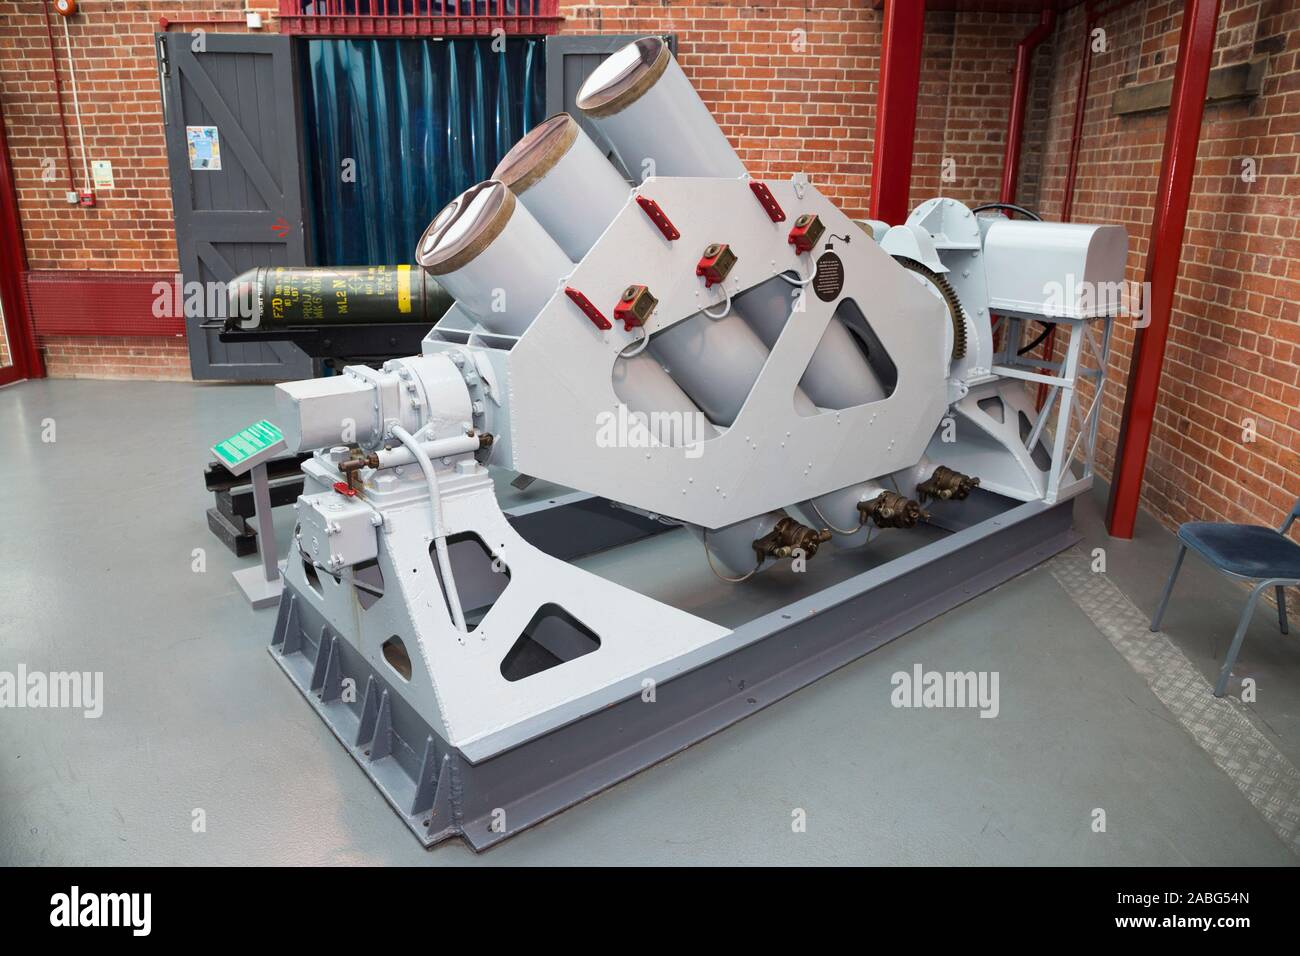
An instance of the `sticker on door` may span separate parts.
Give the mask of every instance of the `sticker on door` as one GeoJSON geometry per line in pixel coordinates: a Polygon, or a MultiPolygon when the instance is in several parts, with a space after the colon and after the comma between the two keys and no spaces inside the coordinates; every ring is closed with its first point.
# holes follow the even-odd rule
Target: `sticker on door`
{"type": "Polygon", "coordinates": [[[187,126],[186,131],[190,169],[195,170],[218,170],[222,169],[219,133],[216,126],[187,126]]]}

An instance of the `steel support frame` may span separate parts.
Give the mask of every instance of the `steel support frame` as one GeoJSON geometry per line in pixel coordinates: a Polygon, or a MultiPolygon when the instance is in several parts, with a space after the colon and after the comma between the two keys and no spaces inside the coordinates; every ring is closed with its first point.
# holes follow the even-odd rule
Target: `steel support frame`
{"type": "Polygon", "coordinates": [[[905,222],[910,211],[909,195],[913,157],[922,50],[924,34],[925,0],[885,0],[882,34],[881,72],[878,86],[869,218],[899,226],[905,222]]]}
{"type": "MultiPolygon", "coordinates": [[[[636,695],[477,763],[438,737],[370,664],[288,585],[281,603],[270,654],[425,847],[459,835],[476,852],[487,848],[701,741],[933,618],[1014,577],[1077,542],[1070,501],[1020,503],[978,490],[964,502],[932,502],[933,522],[952,534],[749,622],[726,637],[733,650],[656,687],[653,706],[636,695]],[[351,679],[357,699],[347,702],[341,688],[351,679]]],[[[530,521],[532,534],[570,548],[575,528],[575,507],[592,515],[608,504],[586,495],[572,495],[510,515],[530,521]]],[[[621,533],[632,541],[655,530],[630,521],[621,533]]],[[[592,541],[611,547],[608,527],[592,541]]]]}
{"type": "Polygon", "coordinates": [[[1003,347],[992,370],[994,374],[1038,384],[1047,394],[1025,444],[1031,451],[1045,430],[1055,407],[1055,422],[1049,433],[1052,438],[1051,466],[1044,500],[1051,505],[1091,486],[1095,466],[1096,439],[1104,393],[1113,319],[1107,317],[1083,319],[1032,317],[1036,321],[1051,321],[1054,329],[1065,326],[1070,334],[1062,363],[1029,358],[1017,355],[1025,318],[1009,314],[1002,319],[1008,328],[1003,347]],[[1081,377],[1095,383],[1092,399],[1086,409],[1080,404],[1077,386],[1081,377]],[[1081,451],[1081,471],[1078,475],[1072,473],[1071,466],[1081,451]]]}
{"type": "Polygon", "coordinates": [[[3,322],[12,364],[0,369],[0,386],[23,379],[44,377],[45,373],[23,287],[27,264],[15,183],[7,139],[3,103],[0,103],[0,303],[3,313],[3,322]]]}
{"type": "Polygon", "coordinates": [[[1177,280],[1210,68],[1212,64],[1220,0],[1186,0],[1153,222],[1145,278],[1150,291],[1147,306],[1150,324],[1136,331],[1107,512],[1107,524],[1111,537],[1132,539],[1145,470],[1177,280]]]}
{"type": "MultiPolygon", "coordinates": [[[[1084,23],[1083,44],[1072,128],[1068,165],[1061,210],[1060,221],[1071,222],[1078,167],[1090,80],[1092,56],[1092,31],[1096,24],[1107,15],[1130,5],[1134,0],[1118,0],[1103,9],[1094,8],[1092,0],[1086,0],[1084,23]]],[[[1055,328],[1044,341],[1043,356],[1050,356],[1054,353],[1055,328]]],[[[1037,401],[1041,407],[1045,397],[1045,391],[1040,388],[1037,401]]]]}

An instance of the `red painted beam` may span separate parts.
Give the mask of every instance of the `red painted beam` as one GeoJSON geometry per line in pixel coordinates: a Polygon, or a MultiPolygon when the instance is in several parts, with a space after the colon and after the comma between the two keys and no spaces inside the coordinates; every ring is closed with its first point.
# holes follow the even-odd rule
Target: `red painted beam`
{"type": "Polygon", "coordinates": [[[1004,203],[1014,203],[1017,189],[1032,62],[1034,50],[1051,34],[1055,21],[1055,9],[1050,0],[1045,0],[1040,16],[1040,23],[1017,44],[1013,80],[1012,99],[1005,144],[1003,176],[999,200],[1004,203]]]}
{"type": "Polygon", "coordinates": [[[878,90],[869,217],[895,225],[905,222],[909,210],[909,197],[924,26],[925,0],[886,0],[882,36],[881,73],[878,90]]]}
{"type": "Polygon", "coordinates": [[[1220,0],[1186,0],[1155,208],[1145,276],[1150,291],[1146,304],[1151,323],[1136,332],[1106,520],[1112,537],[1132,538],[1149,446],[1181,254],[1209,74],[1212,63],[1220,0]]]}
{"type": "Polygon", "coordinates": [[[1107,15],[1130,5],[1135,0],[1119,0],[1102,9],[1095,9],[1089,0],[1085,17],[1083,45],[1068,164],[1061,215],[1061,222],[1070,222],[1071,218],[1089,87],[1093,43],[1092,32],[1095,26],[1107,15]]]}
{"type": "Polygon", "coordinates": [[[1093,44],[1091,34],[1095,21],[1090,7],[1085,18],[1083,48],[1077,87],[1075,107],[1068,163],[1061,214],[1061,222],[1071,222],[1073,202],[1090,79],[1093,44]]]}
{"type": "Polygon", "coordinates": [[[3,318],[12,365],[0,370],[0,385],[16,379],[45,377],[45,371],[33,328],[23,287],[23,279],[27,264],[15,183],[7,141],[3,105],[0,100],[0,301],[3,305],[3,318]]]}

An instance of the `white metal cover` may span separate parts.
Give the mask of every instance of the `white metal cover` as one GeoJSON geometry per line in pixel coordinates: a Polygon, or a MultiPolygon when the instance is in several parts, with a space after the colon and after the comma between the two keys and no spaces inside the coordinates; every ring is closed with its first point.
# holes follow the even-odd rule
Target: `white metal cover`
{"type": "MultiPolygon", "coordinates": [[[[528,474],[713,529],[909,466],[917,462],[947,407],[944,307],[872,242],[836,243],[845,274],[842,293],[829,301],[807,294],[777,343],[733,427],[699,447],[604,447],[597,441],[604,415],[616,413],[620,404],[611,381],[616,357],[640,336],[618,326],[601,332],[562,294],[554,296],[510,353],[514,466],[528,474]],[[847,297],[857,304],[899,372],[895,390],[886,400],[808,417],[799,416],[794,407],[795,389],[839,301],[847,297]]],[[[670,243],[635,203],[626,207],[566,282],[609,313],[627,284],[643,283],[661,300],[647,327],[652,334],[720,302],[720,286],[706,292],[694,269],[704,248],[711,242],[729,242],[739,259],[725,286],[733,296],[790,268],[806,275],[812,266],[786,242],[793,219],[807,211],[821,216],[827,235],[860,235],[859,229],[817,190],[808,187],[800,200],[789,182],[768,184],[788,219],[772,223],[744,180],[651,178],[637,192],[656,201],[682,235],[670,243]]]]}

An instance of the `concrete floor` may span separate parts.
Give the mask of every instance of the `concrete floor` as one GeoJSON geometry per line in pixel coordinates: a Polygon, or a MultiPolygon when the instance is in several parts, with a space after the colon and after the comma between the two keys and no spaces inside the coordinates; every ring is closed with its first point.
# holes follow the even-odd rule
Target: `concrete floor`
{"type": "MultiPolygon", "coordinates": [[[[103,671],[105,714],[93,721],[72,710],[0,710],[0,864],[568,864],[777,863],[958,864],[1295,864],[1298,859],[1062,588],[1048,567],[1040,567],[969,603],[701,744],[477,858],[456,842],[425,852],[265,653],[275,610],[249,610],[229,574],[256,559],[236,559],[207,531],[202,473],[209,443],[270,412],[269,387],[41,380],[0,390],[0,435],[9,458],[0,506],[0,669],[103,671]],[[1001,714],[986,721],[972,711],[894,709],[890,676],[917,663],[938,670],[992,670],[1000,673],[1001,714]],[[1105,834],[1089,827],[1097,806],[1108,814],[1105,834]],[[807,812],[807,832],[791,832],[794,809],[807,812]],[[205,550],[206,573],[192,571],[194,549],[205,550]],[[206,833],[190,827],[196,807],[206,814],[206,833]],[[55,422],[56,442],[41,441],[46,419],[55,422]]],[[[1237,672],[1257,679],[1260,702],[1241,708],[1287,759],[1300,763],[1300,645],[1279,635],[1270,609],[1257,613],[1237,672]]],[[[1208,679],[1215,675],[1245,593],[1190,559],[1164,630],[1208,679]]],[[[1106,548],[1109,578],[1144,612],[1153,608],[1173,553],[1173,537],[1145,515],[1132,543],[1106,539],[1097,498],[1075,503],[1084,549],[1106,548]]],[[[282,550],[290,532],[287,512],[278,521],[282,550]]]]}

